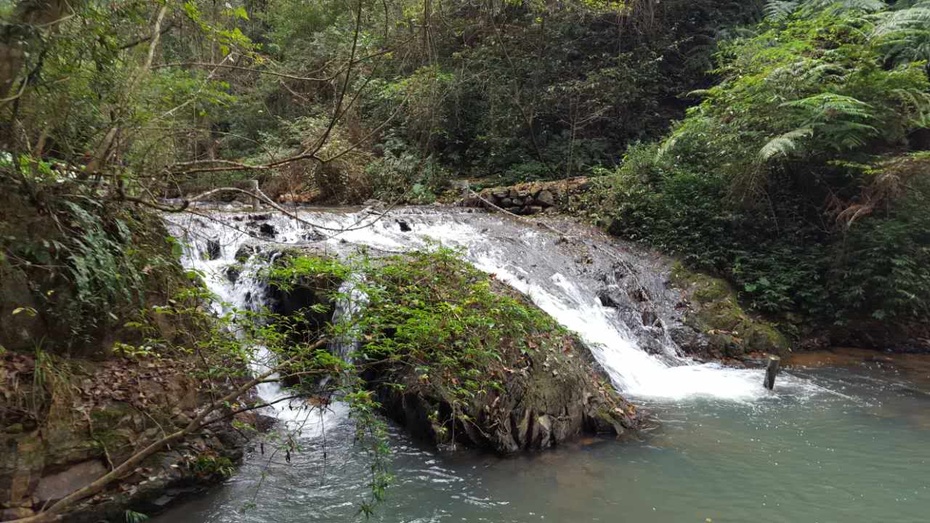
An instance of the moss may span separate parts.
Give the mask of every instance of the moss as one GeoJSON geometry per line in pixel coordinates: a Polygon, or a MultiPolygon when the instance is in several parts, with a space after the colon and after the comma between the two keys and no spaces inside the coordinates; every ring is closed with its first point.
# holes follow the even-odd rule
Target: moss
{"type": "Polygon", "coordinates": [[[712,350],[726,357],[737,357],[749,352],[764,352],[776,354],[784,353],[789,347],[789,341],[773,324],[747,313],[739,304],[736,293],[728,283],[721,279],[687,269],[679,261],[673,265],[670,281],[673,285],[687,292],[691,297],[692,311],[687,315],[686,323],[708,336],[712,350]]]}
{"type": "Polygon", "coordinates": [[[351,336],[360,342],[349,364],[333,365],[317,351],[301,359],[291,370],[304,369],[311,380],[329,368],[348,376],[352,393],[348,395],[356,413],[379,408],[414,434],[437,444],[463,443],[506,453],[524,449],[544,448],[575,436],[583,430],[618,433],[636,422],[630,408],[610,387],[601,386],[586,348],[574,336],[520,294],[462,260],[456,250],[442,249],[374,259],[361,258],[350,266],[314,255],[289,256],[268,273],[274,285],[283,285],[291,295],[310,286],[309,297],[290,308],[299,316],[285,315],[286,299],[273,307],[283,318],[280,323],[296,329],[298,336],[351,336]],[[362,276],[355,285],[368,299],[349,325],[324,325],[321,330],[306,320],[308,310],[326,295],[331,301],[336,294],[319,294],[326,286],[331,290],[353,273],[362,276]]]}

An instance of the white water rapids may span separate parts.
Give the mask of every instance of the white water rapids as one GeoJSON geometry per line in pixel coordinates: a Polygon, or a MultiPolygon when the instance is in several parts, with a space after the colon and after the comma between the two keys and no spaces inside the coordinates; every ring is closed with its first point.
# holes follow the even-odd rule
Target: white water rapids
{"type": "MultiPolygon", "coordinates": [[[[632,253],[628,247],[603,239],[569,241],[555,230],[484,213],[453,210],[413,209],[396,209],[384,215],[367,212],[331,212],[299,211],[302,220],[319,226],[313,227],[276,213],[250,218],[248,213],[210,212],[207,216],[181,215],[168,217],[172,232],[188,245],[182,262],[188,267],[202,272],[210,290],[218,296],[217,312],[228,312],[230,308],[253,309],[260,306],[261,291],[249,273],[260,263],[268,263],[253,254],[235,284],[226,276],[226,268],[235,262],[235,253],[244,245],[260,245],[267,253],[289,245],[315,243],[342,255],[360,248],[397,252],[434,247],[439,244],[460,249],[468,261],[529,296],[533,302],[569,330],[576,332],[587,344],[619,390],[630,399],[661,402],[703,398],[746,402],[774,396],[763,387],[763,370],[731,368],[712,363],[698,363],[682,355],[661,331],[653,328],[662,348],[657,355],[641,349],[632,328],[649,330],[641,325],[632,325],[616,309],[598,300],[599,268],[619,265],[628,269],[626,278],[655,279],[649,282],[654,289],[665,286],[652,257],[632,253]],[[220,247],[219,257],[210,261],[206,255],[208,239],[220,247]],[[257,242],[253,236],[261,236],[266,239],[257,242]]],[[[816,385],[785,373],[778,378],[777,395],[803,395],[820,389],[816,385]]],[[[307,418],[301,407],[284,402],[276,407],[280,418],[294,422],[307,418]]],[[[259,395],[268,402],[287,396],[276,384],[265,384],[259,395]]],[[[266,367],[268,352],[258,351],[256,370],[266,367]]]]}

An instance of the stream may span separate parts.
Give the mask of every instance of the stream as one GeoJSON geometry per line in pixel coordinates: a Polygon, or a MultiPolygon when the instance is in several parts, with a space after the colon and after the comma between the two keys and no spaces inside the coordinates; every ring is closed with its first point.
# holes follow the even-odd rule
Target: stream
{"type": "MultiPolygon", "coordinates": [[[[492,522],[558,521],[701,522],[924,522],[930,517],[930,368],[922,359],[851,358],[820,365],[811,356],[780,373],[774,393],[762,388],[763,370],[733,368],[692,361],[674,343],[679,295],[667,286],[667,260],[569,221],[548,218],[542,225],[469,210],[410,208],[383,213],[353,210],[338,212],[301,210],[302,223],[283,216],[216,211],[169,217],[171,232],[188,243],[184,264],[201,271],[217,299],[216,311],[261,307],[260,290],[250,274],[268,258],[253,254],[234,283],[224,273],[243,245],[257,245],[269,252],[287,245],[313,244],[344,256],[360,248],[389,253],[442,245],[459,248],[470,262],[528,295],[537,305],[583,338],[620,392],[658,418],[659,428],[637,441],[583,440],[551,451],[505,459],[476,452],[441,453],[424,447],[393,428],[391,467],[395,479],[372,520],[390,522],[483,521],[492,522]]],[[[271,445],[250,452],[236,475],[221,486],[154,519],[158,522],[341,522],[356,519],[359,505],[368,497],[368,458],[353,442],[353,427],[345,406],[337,402],[324,412],[300,403],[276,404],[276,415],[299,434],[300,450],[287,459],[271,445]]],[[[259,394],[265,401],[287,396],[276,384],[265,384],[259,394]]],[[[267,353],[258,348],[253,364],[257,371],[267,365],[267,353]]]]}

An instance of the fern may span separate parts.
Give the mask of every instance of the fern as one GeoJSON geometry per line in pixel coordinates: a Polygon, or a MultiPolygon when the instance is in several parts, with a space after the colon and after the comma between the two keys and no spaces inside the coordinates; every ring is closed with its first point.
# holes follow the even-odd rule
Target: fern
{"type": "Polygon", "coordinates": [[[130,510],[126,510],[124,514],[124,518],[126,523],[141,523],[148,520],[150,518],[145,514],[141,513],[130,510]]]}
{"type": "Polygon", "coordinates": [[[922,1],[911,7],[899,10],[882,13],[870,36],[874,43],[884,50],[886,58],[898,63],[906,63],[924,61],[930,61],[930,1],[922,1]]]}
{"type": "Polygon", "coordinates": [[[799,1],[785,0],[771,0],[766,5],[764,9],[766,19],[775,22],[781,22],[788,18],[798,7],[800,3],[799,1]]]}
{"type": "Polygon", "coordinates": [[[868,139],[879,134],[878,129],[871,124],[875,119],[872,106],[852,97],[828,92],[781,104],[781,106],[797,110],[804,120],[803,127],[812,129],[825,147],[837,150],[848,150],[863,146],[868,139]]]}
{"type": "Polygon", "coordinates": [[[895,89],[890,93],[895,97],[899,99],[903,107],[901,113],[906,114],[910,116],[910,123],[915,127],[930,127],[930,93],[924,91],[913,89],[895,89]]]}
{"type": "MultiPolygon", "coordinates": [[[[69,323],[75,326],[73,333],[77,339],[116,318],[114,310],[123,305],[141,305],[144,286],[144,277],[131,260],[131,253],[125,246],[131,243],[132,233],[129,227],[119,219],[107,220],[112,227],[107,226],[96,209],[89,210],[72,201],[62,201],[62,207],[71,229],[69,241],[62,244],[63,256],[67,262],[66,275],[73,285],[76,301],[75,308],[69,312],[82,320],[78,321],[67,317],[69,323]]],[[[91,201],[85,205],[100,206],[91,201]]]]}
{"type": "Polygon", "coordinates": [[[786,157],[801,148],[801,139],[813,136],[813,130],[809,128],[798,128],[771,139],[763,146],[758,155],[762,161],[767,161],[779,156],[786,157]]]}
{"type": "Polygon", "coordinates": [[[805,15],[810,15],[825,11],[838,15],[848,11],[857,11],[867,13],[879,12],[887,7],[884,1],[879,0],[769,0],[764,9],[766,19],[772,22],[782,22],[794,14],[799,13],[805,15]]]}
{"type": "Polygon", "coordinates": [[[814,12],[828,10],[833,14],[840,14],[850,11],[858,11],[868,13],[880,12],[888,7],[884,0],[810,0],[804,3],[804,8],[814,12]]]}

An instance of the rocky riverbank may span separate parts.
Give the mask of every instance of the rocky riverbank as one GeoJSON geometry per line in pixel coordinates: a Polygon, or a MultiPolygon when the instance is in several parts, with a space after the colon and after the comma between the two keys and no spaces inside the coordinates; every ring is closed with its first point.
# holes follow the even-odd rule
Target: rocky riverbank
{"type": "MultiPolygon", "coordinates": [[[[158,216],[130,207],[92,201],[79,195],[82,188],[65,183],[44,186],[38,196],[8,191],[0,194],[0,487],[0,522],[32,516],[107,475],[151,444],[182,429],[217,399],[242,384],[249,371],[245,361],[229,344],[231,337],[207,310],[207,294],[179,263],[177,245],[169,236],[158,216]]],[[[210,413],[207,425],[165,446],[94,493],[55,512],[72,521],[126,521],[125,511],[153,512],[187,491],[229,475],[240,456],[251,432],[260,427],[259,418],[250,412],[231,417],[232,403],[210,413]]]]}
{"type": "MultiPolygon", "coordinates": [[[[7,352],[0,360],[0,413],[3,427],[0,436],[0,522],[30,516],[103,476],[136,453],[170,433],[184,428],[211,399],[232,389],[236,382],[201,379],[201,363],[193,358],[117,357],[104,361],[66,360],[7,352]]],[[[254,412],[227,417],[233,405],[210,414],[207,427],[151,456],[104,491],[71,508],[64,517],[68,522],[122,521],[127,510],[148,514],[159,510],[174,500],[230,475],[234,469],[252,432],[268,425],[254,412]]]]}

